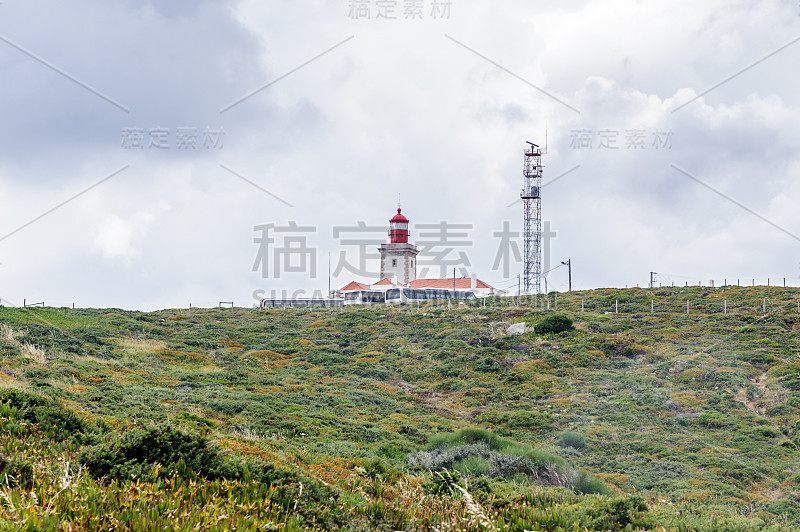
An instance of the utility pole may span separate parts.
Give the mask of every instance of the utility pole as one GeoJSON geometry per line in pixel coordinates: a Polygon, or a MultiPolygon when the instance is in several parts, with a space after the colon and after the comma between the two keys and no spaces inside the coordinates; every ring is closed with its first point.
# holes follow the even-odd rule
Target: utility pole
{"type": "Polygon", "coordinates": [[[654,288],[654,275],[657,273],[651,271],[650,274],[650,287],[651,289],[654,288]]]}
{"type": "Polygon", "coordinates": [[[572,290],[572,286],[571,265],[571,259],[569,259],[565,262],[561,262],[562,265],[568,265],[569,292],[573,291],[572,290]]]}

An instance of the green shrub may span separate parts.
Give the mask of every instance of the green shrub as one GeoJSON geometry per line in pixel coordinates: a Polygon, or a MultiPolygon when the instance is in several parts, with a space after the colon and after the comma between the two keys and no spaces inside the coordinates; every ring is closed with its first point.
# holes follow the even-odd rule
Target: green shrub
{"type": "Polygon", "coordinates": [[[400,471],[381,458],[370,458],[362,462],[362,467],[364,472],[364,476],[368,478],[386,481],[393,483],[397,481],[401,475],[400,471]]]}
{"type": "Polygon", "coordinates": [[[772,355],[767,353],[759,352],[746,352],[738,355],[738,358],[744,361],[749,362],[753,364],[771,364],[775,362],[776,358],[772,355]]]}
{"type": "Polygon", "coordinates": [[[188,422],[208,428],[213,428],[217,426],[216,422],[210,420],[197,415],[185,412],[179,412],[175,417],[176,420],[181,421],[188,422]]]}
{"type": "Polygon", "coordinates": [[[655,517],[649,513],[648,507],[644,499],[638,495],[630,495],[608,499],[604,498],[591,500],[586,504],[576,506],[566,511],[571,521],[579,524],[589,530],[651,530],[655,525],[655,517]]]}
{"type": "Polygon", "coordinates": [[[548,316],[535,326],[534,330],[536,334],[554,334],[574,330],[574,326],[572,320],[566,316],[559,314],[554,314],[549,316],[548,316]]]}
{"type": "Polygon", "coordinates": [[[29,461],[12,458],[10,459],[0,455],[0,473],[8,485],[25,490],[29,490],[33,489],[34,471],[33,465],[29,461]]]}
{"type": "Polygon", "coordinates": [[[208,440],[203,436],[184,433],[167,425],[163,425],[128,431],[117,441],[102,443],[86,450],[80,455],[79,459],[93,477],[121,480],[137,478],[147,481],[154,480],[151,471],[156,464],[160,464],[167,474],[186,474],[193,472],[210,479],[214,479],[224,476],[222,460],[218,453],[208,446],[208,440]]]}
{"type": "Polygon", "coordinates": [[[492,464],[485,458],[478,456],[470,456],[456,463],[453,469],[466,476],[480,476],[489,474],[492,470],[492,464]]]}
{"type": "Polygon", "coordinates": [[[79,442],[87,442],[91,440],[91,435],[97,431],[96,427],[92,426],[56,401],[18,390],[5,390],[0,393],[0,408],[13,417],[34,423],[49,436],[59,441],[73,439],[79,442]]]}
{"type": "Polygon", "coordinates": [[[488,356],[476,363],[475,368],[476,371],[484,373],[491,373],[500,371],[502,368],[502,363],[496,359],[488,356]]]}
{"type": "Polygon", "coordinates": [[[579,450],[583,450],[586,446],[586,442],[584,437],[580,433],[574,432],[564,432],[558,437],[557,445],[561,447],[570,447],[579,450]]]}
{"type": "Polygon", "coordinates": [[[436,435],[431,438],[427,451],[410,454],[407,459],[410,466],[436,472],[440,471],[455,470],[467,476],[483,476],[525,482],[534,481],[539,484],[549,486],[567,486],[580,493],[606,493],[606,487],[601,481],[572,466],[563,458],[540,449],[499,437],[483,429],[467,428],[454,433],[436,435]]]}
{"type": "Polygon", "coordinates": [[[472,493],[477,494],[483,499],[492,494],[493,492],[490,481],[484,477],[479,477],[472,480],[469,484],[469,489],[472,493]]]}
{"type": "Polygon", "coordinates": [[[756,433],[763,437],[768,438],[774,438],[780,435],[780,433],[777,429],[770,427],[763,427],[755,430],[756,433]]]}
{"type": "Polygon", "coordinates": [[[535,431],[542,431],[549,430],[551,426],[550,422],[551,418],[549,414],[530,411],[518,411],[511,414],[506,424],[506,426],[512,429],[523,429],[535,431]]]}
{"type": "Polygon", "coordinates": [[[729,420],[724,416],[720,414],[716,413],[702,413],[697,419],[698,423],[703,426],[709,428],[723,428],[729,425],[729,420]]]}
{"type": "Polygon", "coordinates": [[[457,472],[453,471],[443,470],[433,472],[430,478],[423,482],[422,486],[425,492],[437,496],[450,496],[459,495],[460,491],[455,487],[461,480],[457,472]]]}
{"type": "Polygon", "coordinates": [[[432,436],[428,445],[428,450],[441,449],[463,444],[469,444],[483,442],[492,450],[499,450],[508,446],[510,442],[501,438],[489,431],[477,428],[466,428],[453,433],[443,433],[432,436]]]}
{"type": "Polygon", "coordinates": [[[158,476],[178,475],[188,477],[199,476],[208,479],[253,480],[268,484],[283,485],[298,482],[301,478],[292,470],[276,468],[270,464],[262,464],[242,458],[227,458],[209,444],[208,439],[202,435],[185,433],[168,425],[161,425],[129,431],[116,441],[107,441],[84,450],[78,458],[93,477],[124,481],[136,478],[146,481],[154,481],[158,470],[158,476]]]}
{"type": "Polygon", "coordinates": [[[608,494],[608,489],[604,483],[599,479],[590,475],[584,471],[580,470],[572,482],[572,488],[576,493],[583,494],[608,494]]]}

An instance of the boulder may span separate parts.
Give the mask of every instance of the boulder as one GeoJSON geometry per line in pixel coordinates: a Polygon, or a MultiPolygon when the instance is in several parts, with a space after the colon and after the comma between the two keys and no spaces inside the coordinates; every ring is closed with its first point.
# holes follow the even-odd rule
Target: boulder
{"type": "Polygon", "coordinates": [[[523,335],[526,331],[526,325],[523,321],[522,323],[517,323],[510,326],[507,330],[507,334],[512,335],[523,335]]]}

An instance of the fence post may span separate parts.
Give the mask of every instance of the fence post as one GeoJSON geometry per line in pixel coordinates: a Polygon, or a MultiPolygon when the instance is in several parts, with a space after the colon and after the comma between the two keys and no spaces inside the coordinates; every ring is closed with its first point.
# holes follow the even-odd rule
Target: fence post
{"type": "Polygon", "coordinates": [[[764,298],[763,303],[763,312],[766,313],[766,302],[767,298],[764,298]]]}
{"type": "MultiPolygon", "coordinates": [[[[581,312],[584,312],[584,301],[582,298],[581,305],[581,312]]],[[[800,310],[800,302],[798,302],[798,307],[800,310]]]]}
{"type": "Polygon", "coordinates": [[[724,314],[726,315],[728,314],[727,307],[727,300],[725,300],[724,303],[724,314]]]}
{"type": "Polygon", "coordinates": [[[618,300],[615,300],[615,313],[618,313],[618,300]]]}

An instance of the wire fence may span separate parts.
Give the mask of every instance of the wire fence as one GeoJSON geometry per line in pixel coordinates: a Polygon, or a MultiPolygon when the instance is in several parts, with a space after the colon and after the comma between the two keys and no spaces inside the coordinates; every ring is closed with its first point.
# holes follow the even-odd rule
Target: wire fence
{"type": "Polygon", "coordinates": [[[800,288],[764,287],[690,287],[642,289],[612,289],[566,293],[551,293],[547,295],[531,295],[491,298],[481,302],[481,306],[526,308],[532,311],[560,311],[578,313],[583,312],[599,314],[655,314],[662,313],[740,315],[762,315],[772,313],[800,313],[800,288]]]}
{"type": "MultiPolygon", "coordinates": [[[[571,292],[554,292],[536,295],[495,295],[473,299],[450,299],[387,303],[366,303],[354,305],[344,305],[342,301],[324,300],[323,305],[317,300],[290,300],[271,300],[272,304],[262,305],[262,309],[284,310],[337,307],[341,311],[362,308],[381,308],[406,312],[450,311],[471,308],[502,309],[523,309],[533,312],[556,311],[610,315],[615,314],[695,314],[745,316],[760,316],[771,313],[800,313],[800,287],[766,286],[699,286],[686,284],[684,286],[647,288],[604,288],[571,292]]],[[[235,307],[232,301],[220,301],[215,308],[240,309],[245,310],[249,307],[235,307]]],[[[30,303],[24,300],[22,308],[45,307],[43,302],[30,303]]],[[[199,308],[190,306],[189,311],[199,308]]]]}
{"type": "Polygon", "coordinates": [[[469,308],[504,309],[517,309],[533,312],[559,311],[573,313],[587,313],[608,315],[657,314],[693,314],[733,316],[761,316],[772,313],[800,313],[800,288],[788,287],[730,287],[690,287],[658,288],[602,289],[586,291],[535,295],[491,296],[469,300],[444,300],[391,303],[373,303],[369,305],[347,305],[342,310],[373,307],[409,312],[450,311],[469,308]]]}

